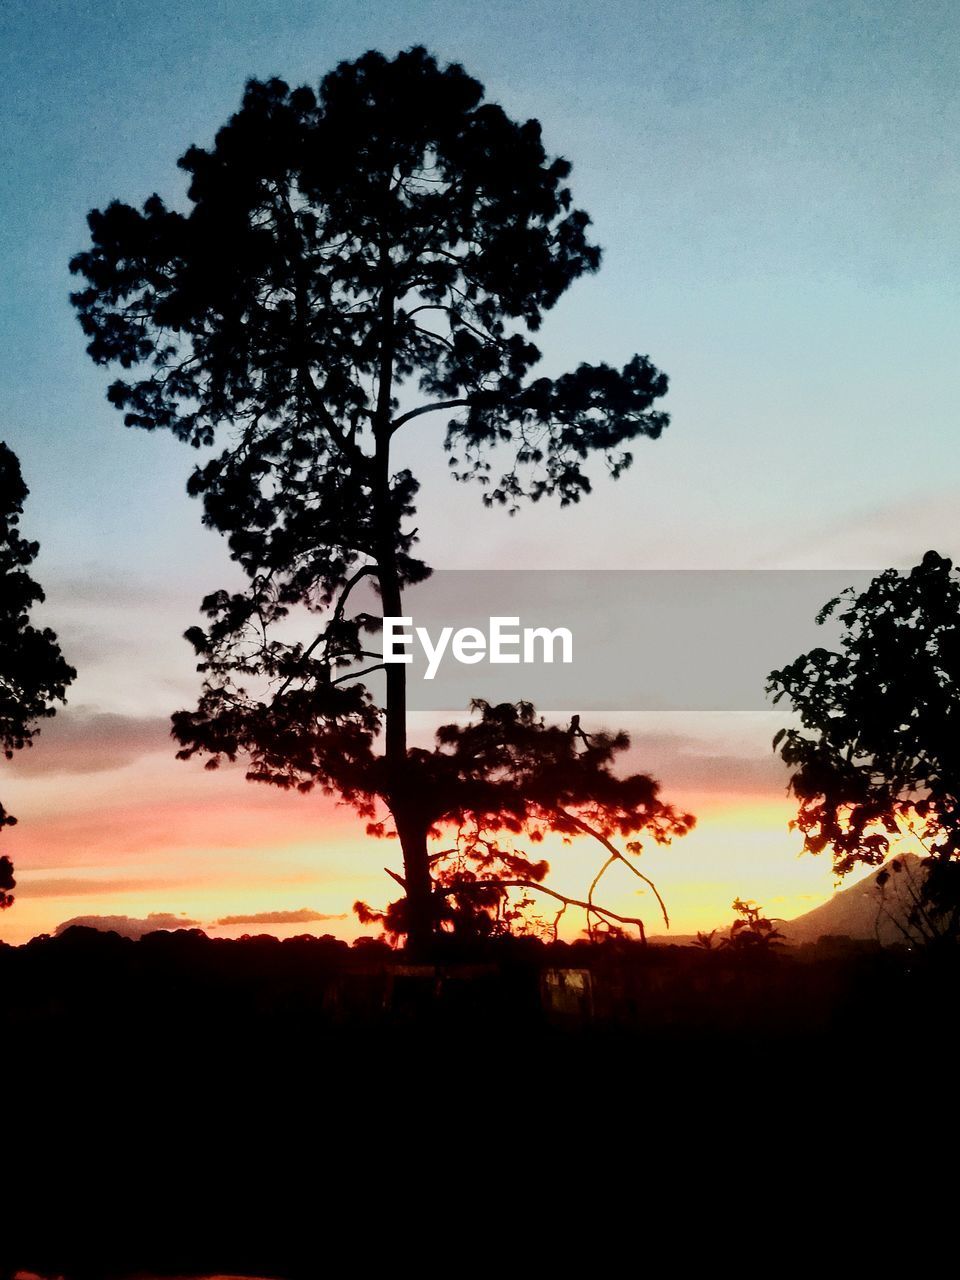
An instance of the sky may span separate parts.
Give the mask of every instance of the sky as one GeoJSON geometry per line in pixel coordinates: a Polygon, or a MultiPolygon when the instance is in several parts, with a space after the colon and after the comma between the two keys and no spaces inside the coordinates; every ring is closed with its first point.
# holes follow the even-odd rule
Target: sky
{"type": "MultiPolygon", "coordinates": [[[[192,143],[208,144],[252,76],[315,84],[338,60],[424,43],[443,60],[460,61],[512,115],[540,119],[547,149],[573,161],[573,190],[606,254],[599,274],[573,285],[538,335],[546,372],[645,352],[670,375],[671,427],[661,441],[642,443],[632,470],[570,511],[543,503],[509,520],[448,479],[437,425],[415,433],[405,460],[421,478],[421,553],[437,568],[877,569],[914,563],[927,548],[959,552],[958,171],[960,16],[952,3],[725,3],[405,2],[53,3],[8,1],[0,11],[0,249],[5,285],[0,302],[0,436],[18,453],[31,492],[23,529],[42,543],[36,570],[48,596],[43,612],[79,673],[68,707],[0,776],[3,802],[21,821],[2,841],[18,867],[18,903],[0,916],[0,938],[16,943],[77,916],[182,917],[220,934],[252,931],[357,933],[352,901],[385,902],[396,849],[371,844],[350,814],[314,797],[290,796],[245,783],[240,769],[212,774],[172,759],[167,717],[196,698],[198,679],[183,631],[195,621],[200,597],[231,579],[226,550],[184,491],[193,456],[173,439],[125,430],[103,395],[110,375],[92,365],[68,300],[68,258],[86,245],[85,213],[117,197],[137,204],[153,191],[182,204],[183,182],[175,160],[192,143]],[[281,923],[254,919],[286,911],[324,918],[281,923]]],[[[832,892],[829,864],[799,855],[783,773],[768,745],[783,716],[760,711],[622,716],[636,738],[631,762],[660,776],[667,796],[698,814],[698,830],[672,848],[643,854],[683,933],[723,921],[736,894],[789,918],[832,892]]],[[[559,887],[581,891],[596,869],[592,852],[554,851],[559,887]]],[[[610,883],[610,904],[650,914],[631,883],[610,883]]]]}

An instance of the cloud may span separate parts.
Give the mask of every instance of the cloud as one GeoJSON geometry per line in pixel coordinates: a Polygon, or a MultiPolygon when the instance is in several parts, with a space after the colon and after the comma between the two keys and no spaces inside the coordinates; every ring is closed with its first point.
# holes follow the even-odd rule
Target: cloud
{"type": "Polygon", "coordinates": [[[769,744],[774,732],[762,721],[753,741],[713,739],[666,733],[636,733],[629,757],[629,767],[650,774],[660,782],[667,800],[678,789],[735,796],[783,796],[789,775],[782,761],[769,744]]]}
{"type": "Polygon", "coordinates": [[[76,605],[91,605],[100,610],[115,608],[123,610],[150,606],[162,591],[165,598],[174,594],[171,584],[145,580],[130,574],[90,566],[85,572],[69,574],[52,572],[46,585],[48,600],[55,604],[76,605]]]}
{"type": "Polygon", "coordinates": [[[90,708],[68,708],[44,723],[35,745],[20,752],[10,766],[11,771],[25,775],[84,774],[109,771],[128,765],[142,756],[161,751],[172,752],[169,720],[161,717],[137,717],[97,711],[90,708]]]}
{"type": "Polygon", "coordinates": [[[204,538],[198,524],[196,531],[200,539],[192,539],[191,567],[196,570],[196,583],[180,575],[165,579],[121,569],[116,563],[90,563],[78,572],[51,572],[44,582],[49,606],[93,606],[99,611],[116,611],[123,614],[137,609],[155,614],[157,610],[182,611],[185,604],[197,608],[201,594],[208,589],[206,575],[208,565],[220,572],[224,587],[231,588],[245,581],[242,571],[224,559],[216,544],[204,538]],[[209,553],[202,559],[197,556],[197,551],[209,553]]]}
{"type": "Polygon", "coordinates": [[[28,871],[21,875],[17,898],[45,898],[107,895],[169,888],[174,887],[168,879],[99,879],[75,877],[44,878],[34,877],[28,871]]]}
{"type": "Polygon", "coordinates": [[[230,926],[248,924],[278,925],[330,921],[348,919],[348,913],[332,914],[325,914],[306,908],[295,910],[282,910],[243,915],[232,915],[223,917],[214,922],[218,926],[230,926]]]}
{"type": "Polygon", "coordinates": [[[155,912],[144,918],[138,918],[121,915],[110,916],[94,915],[74,917],[60,924],[55,931],[57,936],[74,926],[86,927],[105,932],[116,932],[122,936],[138,940],[146,934],[159,930],[186,929],[200,927],[201,922],[187,917],[166,912],[155,912]]]}
{"type": "Polygon", "coordinates": [[[767,756],[752,758],[720,754],[715,755],[680,751],[672,759],[667,758],[656,768],[650,770],[662,783],[665,795],[672,786],[731,795],[763,795],[780,796],[785,792],[789,773],[780,759],[771,750],[767,756]]]}
{"type": "Polygon", "coordinates": [[[769,558],[779,567],[819,568],[828,566],[844,569],[859,566],[876,572],[890,566],[908,568],[919,562],[925,551],[932,548],[956,558],[960,555],[960,522],[958,518],[958,492],[945,487],[940,493],[927,493],[921,502],[912,495],[897,503],[889,502],[846,513],[835,522],[824,526],[815,534],[805,533],[801,543],[783,547],[769,558]]]}

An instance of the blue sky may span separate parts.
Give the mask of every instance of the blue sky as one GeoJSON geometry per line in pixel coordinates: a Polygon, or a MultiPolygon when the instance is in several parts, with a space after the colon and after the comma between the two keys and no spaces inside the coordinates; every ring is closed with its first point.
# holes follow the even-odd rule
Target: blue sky
{"type": "Polygon", "coordinates": [[[0,435],[19,453],[32,494],[25,528],[43,543],[39,571],[49,597],[48,615],[82,670],[73,702],[103,713],[165,715],[196,687],[189,651],[180,639],[202,594],[227,578],[225,551],[183,489],[194,455],[173,440],[125,430],[103,397],[109,376],[91,366],[68,300],[68,257],[86,244],[85,212],[116,197],[138,204],[154,190],[178,202],[184,189],[175,159],[192,143],[208,144],[252,75],[314,83],[340,59],[424,43],[442,59],[460,61],[512,115],[539,117],[548,149],[572,159],[575,199],[591,213],[606,258],[599,274],[572,287],[540,336],[547,370],[645,352],[670,374],[673,424],[663,440],[638,447],[635,468],[570,512],[544,504],[511,520],[448,480],[438,424],[416,433],[407,457],[424,482],[420,523],[424,556],[437,567],[877,567],[914,562],[928,546],[958,555],[960,228],[960,13],[951,2],[796,3],[689,0],[653,3],[273,2],[64,3],[8,0],[0,11],[0,258],[0,435]]]}
{"type": "MultiPolygon", "coordinates": [[[[66,261],[85,241],[84,213],[116,196],[137,202],[155,189],[174,201],[183,191],[175,160],[191,141],[205,142],[237,104],[245,78],[277,73],[294,82],[315,81],[336,61],[375,46],[390,52],[421,40],[444,58],[461,60],[512,113],[541,118],[548,147],[573,159],[576,198],[591,212],[607,258],[598,277],[576,284],[551,317],[542,342],[549,367],[646,351],[671,375],[674,426],[665,441],[641,450],[633,475],[572,515],[545,507],[512,523],[486,514],[445,479],[436,431],[425,429],[414,448],[436,521],[422,520],[425,546],[437,563],[500,563],[505,548],[535,564],[562,539],[580,562],[607,563],[612,552],[625,564],[817,563],[882,563],[891,541],[882,514],[902,523],[904,503],[947,503],[955,494],[958,301],[958,13],[951,3],[713,3],[352,3],[39,3],[4,5],[0,88],[4,290],[0,311],[2,433],[20,450],[34,496],[31,512],[50,564],[162,572],[171,552],[201,557],[200,577],[216,568],[221,552],[182,493],[190,458],[172,441],[126,433],[102,398],[106,377],[89,365],[69,306],[66,261]],[[849,537],[857,522],[878,525],[876,557],[849,537]],[[454,512],[465,536],[456,551],[443,529],[454,512]]],[[[905,532],[903,556],[924,549],[905,532]]]]}

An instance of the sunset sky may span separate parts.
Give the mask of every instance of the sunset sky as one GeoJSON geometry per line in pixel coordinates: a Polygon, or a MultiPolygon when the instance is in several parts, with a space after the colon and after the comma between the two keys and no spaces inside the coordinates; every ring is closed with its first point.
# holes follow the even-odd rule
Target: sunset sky
{"type": "MultiPolygon", "coordinates": [[[[572,160],[575,199],[591,213],[606,258],[598,275],[571,287],[539,335],[545,372],[647,352],[671,377],[669,432],[637,448],[634,468],[571,510],[544,503],[509,520],[448,479],[439,422],[422,420],[401,458],[420,476],[420,551],[435,568],[874,568],[915,563],[927,548],[960,554],[957,346],[960,182],[954,148],[960,122],[959,18],[952,0],[855,4],[680,0],[669,3],[363,2],[73,3],[7,3],[0,14],[3,294],[0,298],[0,436],[18,453],[31,492],[23,529],[42,544],[35,571],[49,598],[42,614],[79,673],[68,707],[17,760],[2,765],[0,798],[19,821],[0,846],[17,864],[17,904],[0,915],[0,938],[17,943],[77,916],[180,917],[220,935],[259,931],[357,934],[353,900],[387,901],[398,850],[367,839],[353,815],[320,798],[293,796],[245,783],[241,768],[213,773],[173,760],[168,714],[196,699],[193,651],[181,638],[205,593],[234,580],[223,541],[204,529],[184,484],[195,457],[174,439],[125,430],[103,395],[111,375],[92,366],[69,302],[68,258],[86,245],[85,213],[116,197],[138,204],[154,190],[179,205],[185,185],[175,161],[191,143],[209,144],[251,75],[314,83],[340,59],[424,43],[443,60],[459,60],[513,116],[540,118],[547,148],[572,160]]],[[[783,771],[769,747],[783,714],[774,711],[610,715],[636,738],[630,764],[660,776],[666,797],[698,814],[698,830],[671,848],[643,855],[682,933],[723,923],[737,894],[787,918],[820,903],[833,889],[828,861],[799,857],[783,771]]],[[[581,894],[599,864],[592,849],[554,850],[558,887],[581,894]]],[[[607,903],[655,922],[650,900],[611,875],[607,903]]],[[[437,717],[421,715],[414,728],[425,739],[437,717]]]]}

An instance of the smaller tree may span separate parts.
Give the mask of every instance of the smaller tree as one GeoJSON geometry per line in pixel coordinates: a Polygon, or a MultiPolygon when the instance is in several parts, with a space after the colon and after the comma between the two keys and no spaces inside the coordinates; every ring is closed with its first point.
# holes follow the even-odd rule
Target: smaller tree
{"type": "MultiPolygon", "coordinates": [[[[13,873],[13,865],[8,856],[0,856],[0,910],[12,906],[13,898],[12,891],[15,887],[16,883],[13,873]]],[[[6,818],[5,814],[0,809],[0,819],[6,818]]]]}
{"type": "MultiPolygon", "coordinates": [[[[721,942],[722,947],[742,952],[768,952],[782,944],[784,935],[777,929],[774,921],[761,914],[763,909],[754,902],[736,898],[731,906],[737,917],[731,926],[728,937],[721,942]]],[[[698,934],[698,940],[704,935],[698,934]]]]}
{"type": "Polygon", "coordinates": [[[804,849],[815,854],[830,848],[836,873],[843,877],[861,865],[877,866],[887,858],[892,840],[912,835],[924,849],[924,878],[911,920],[927,940],[960,937],[960,579],[949,560],[930,550],[919,565],[905,573],[890,569],[875,577],[864,593],[848,590],[821,609],[818,624],[835,615],[844,626],[838,651],[816,648],[770,676],[768,687],[775,703],[786,697],[798,714],[800,725],[780,729],[772,744],[792,770],[790,788],[798,800],[797,828],[804,834],[804,849]]]}
{"type": "MultiPolygon", "coordinates": [[[[77,673],[64,660],[54,632],[48,628],[38,629],[30,624],[30,610],[44,599],[43,591],[27,570],[38,554],[38,543],[24,540],[17,529],[28,490],[23,481],[17,456],[4,443],[0,443],[0,749],[8,760],[16,751],[30,745],[39,731],[38,720],[54,715],[53,701],[66,702],[65,691],[77,673]]],[[[11,860],[5,856],[0,857],[0,909],[12,905],[15,883],[11,860]]],[[[0,829],[17,821],[0,803],[0,829]]]]}

